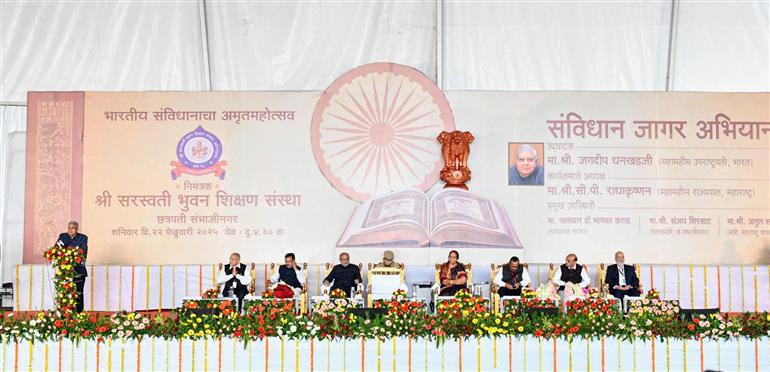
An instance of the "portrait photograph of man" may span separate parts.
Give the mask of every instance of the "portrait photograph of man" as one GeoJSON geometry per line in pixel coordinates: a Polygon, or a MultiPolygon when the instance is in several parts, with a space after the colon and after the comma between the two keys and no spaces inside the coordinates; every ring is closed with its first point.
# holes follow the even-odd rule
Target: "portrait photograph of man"
{"type": "Polygon", "coordinates": [[[543,151],[544,143],[509,143],[508,154],[508,185],[544,185],[543,151]]]}

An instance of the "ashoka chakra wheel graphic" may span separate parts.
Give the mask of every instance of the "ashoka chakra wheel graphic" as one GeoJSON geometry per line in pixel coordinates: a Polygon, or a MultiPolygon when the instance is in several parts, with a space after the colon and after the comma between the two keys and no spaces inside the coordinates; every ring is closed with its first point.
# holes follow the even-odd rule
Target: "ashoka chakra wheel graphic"
{"type": "Polygon", "coordinates": [[[311,125],[311,142],[314,155],[321,171],[334,188],[350,198],[359,201],[364,201],[372,196],[413,186],[426,192],[438,179],[442,164],[440,146],[436,139],[440,132],[454,130],[453,116],[447,100],[439,88],[421,72],[407,66],[390,63],[372,63],[354,68],[336,79],[321,95],[314,112],[311,125]]]}

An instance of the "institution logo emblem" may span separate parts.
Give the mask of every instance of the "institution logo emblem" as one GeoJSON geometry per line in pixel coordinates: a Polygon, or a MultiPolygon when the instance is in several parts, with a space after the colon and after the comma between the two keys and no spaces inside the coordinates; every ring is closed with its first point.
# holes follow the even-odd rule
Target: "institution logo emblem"
{"type": "Polygon", "coordinates": [[[174,168],[171,171],[171,176],[174,181],[183,174],[188,174],[198,176],[204,175],[212,173],[221,180],[225,178],[225,170],[223,167],[228,163],[220,160],[222,153],[222,143],[214,134],[205,130],[202,126],[198,126],[195,130],[184,135],[179,141],[176,148],[176,153],[178,161],[172,161],[171,164],[174,168]]]}

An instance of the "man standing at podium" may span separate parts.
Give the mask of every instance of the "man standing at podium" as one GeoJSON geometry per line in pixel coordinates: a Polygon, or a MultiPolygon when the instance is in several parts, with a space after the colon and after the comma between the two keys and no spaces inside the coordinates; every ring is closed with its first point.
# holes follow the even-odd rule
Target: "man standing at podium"
{"type": "Polygon", "coordinates": [[[76,312],[82,312],[84,307],[83,291],[86,278],[88,276],[86,267],[85,265],[88,252],[88,248],[87,244],[88,238],[87,236],[78,232],[79,228],[78,222],[74,221],[70,221],[68,224],[68,228],[66,233],[61,233],[58,238],[57,242],[54,244],[64,247],[71,247],[77,249],[82,249],[84,256],[82,262],[75,266],[75,276],[74,280],[77,292],[76,307],[76,312]]]}

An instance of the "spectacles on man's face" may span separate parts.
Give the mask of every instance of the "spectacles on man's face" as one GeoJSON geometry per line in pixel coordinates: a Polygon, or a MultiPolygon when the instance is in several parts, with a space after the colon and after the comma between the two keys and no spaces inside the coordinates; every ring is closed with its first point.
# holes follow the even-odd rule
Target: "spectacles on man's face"
{"type": "Polygon", "coordinates": [[[535,158],[529,157],[519,157],[518,160],[519,162],[528,163],[533,163],[537,160],[535,158]]]}

